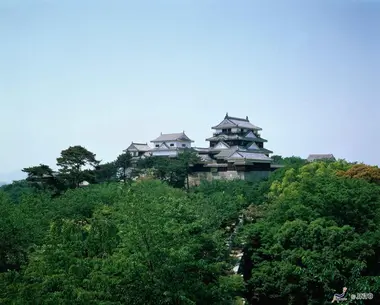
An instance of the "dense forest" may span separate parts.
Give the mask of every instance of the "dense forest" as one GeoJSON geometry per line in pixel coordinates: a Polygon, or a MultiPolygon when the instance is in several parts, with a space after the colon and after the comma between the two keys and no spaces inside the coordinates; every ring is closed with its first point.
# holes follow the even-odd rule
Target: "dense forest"
{"type": "Polygon", "coordinates": [[[191,152],[185,152],[176,160],[149,158],[137,163],[131,171],[132,161],[130,155],[123,153],[113,162],[102,164],[93,153],[80,146],[74,146],[63,151],[57,159],[58,172],[43,164],[23,169],[28,176],[25,180],[0,187],[0,304],[26,305],[31,304],[77,305],[98,304],[104,305],[135,304],[179,305],[184,304],[245,304],[270,305],[330,304],[334,293],[340,293],[347,286],[348,304],[380,304],[380,168],[343,161],[322,161],[310,163],[298,157],[283,158],[276,156],[275,161],[284,165],[265,180],[256,182],[236,181],[222,181],[204,182],[195,188],[187,184],[188,165],[197,157],[191,152]],[[351,294],[372,293],[374,297],[368,301],[350,299],[351,294]],[[233,269],[239,260],[230,254],[237,249],[244,251],[237,274],[233,269]],[[91,183],[87,187],[80,186],[83,180],[91,183]]]}

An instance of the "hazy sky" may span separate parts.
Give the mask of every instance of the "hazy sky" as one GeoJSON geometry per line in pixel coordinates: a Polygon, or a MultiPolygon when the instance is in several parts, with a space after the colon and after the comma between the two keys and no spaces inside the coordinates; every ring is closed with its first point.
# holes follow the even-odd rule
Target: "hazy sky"
{"type": "Polygon", "coordinates": [[[106,0],[0,0],[0,181],[12,179],[21,168],[44,163],[54,167],[60,151],[72,145],[81,145],[94,152],[103,161],[112,161],[133,141],[148,142],[162,133],[185,131],[197,146],[207,146],[205,139],[212,134],[211,127],[222,120],[226,112],[233,116],[248,116],[252,123],[263,128],[262,136],[268,140],[267,147],[276,154],[306,157],[310,153],[333,153],[336,157],[379,165],[380,147],[379,125],[380,107],[380,1],[318,0],[301,1],[183,0],[118,1],[106,0]]]}

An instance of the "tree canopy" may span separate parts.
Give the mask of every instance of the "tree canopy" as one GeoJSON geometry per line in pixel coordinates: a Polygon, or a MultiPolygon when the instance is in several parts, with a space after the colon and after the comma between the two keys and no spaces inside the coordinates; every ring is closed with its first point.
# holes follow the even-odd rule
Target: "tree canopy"
{"type": "Polygon", "coordinates": [[[376,294],[380,293],[380,186],[378,182],[378,168],[360,164],[351,164],[343,160],[332,162],[309,162],[297,157],[277,159],[284,167],[274,171],[268,179],[252,183],[240,180],[228,181],[202,181],[199,186],[188,187],[186,177],[197,157],[192,151],[186,151],[175,159],[150,157],[142,160],[136,165],[140,175],[150,178],[133,180],[122,173],[129,173],[133,164],[130,155],[122,154],[114,161],[102,164],[86,148],[72,147],[63,151],[59,160],[60,168],[56,173],[47,165],[42,164],[23,169],[28,175],[27,179],[0,187],[0,304],[24,305],[41,304],[163,304],[167,305],[190,304],[210,304],[221,305],[242,304],[242,297],[248,304],[263,305],[330,304],[334,293],[341,293],[343,286],[348,288],[348,298],[357,293],[373,293],[375,297],[370,304],[379,304],[376,294]],[[78,187],[78,181],[89,179],[92,183],[84,188],[78,187]],[[233,254],[240,251],[243,255],[241,261],[233,254]],[[63,184],[61,189],[52,196],[52,190],[63,184]],[[131,183],[120,183],[120,178],[131,183]]]}
{"type": "Polygon", "coordinates": [[[346,170],[348,164],[338,162],[332,163],[319,162],[296,168],[286,169],[282,177],[271,184],[267,200],[260,208],[260,217],[245,227],[245,238],[250,241],[247,245],[245,263],[248,267],[245,271],[245,278],[248,285],[247,296],[252,304],[319,304],[344,286],[348,287],[353,292],[378,293],[380,281],[378,276],[380,272],[378,262],[380,258],[380,248],[378,243],[380,214],[380,188],[363,180],[357,180],[340,177],[337,172],[346,170]]]}
{"type": "Polygon", "coordinates": [[[57,165],[59,168],[59,173],[65,180],[71,188],[79,186],[82,181],[88,180],[93,181],[94,179],[93,171],[88,169],[94,169],[101,162],[95,159],[96,155],[85,148],[81,146],[77,145],[78,146],[71,146],[61,152],[61,156],[57,158],[57,165]]]}

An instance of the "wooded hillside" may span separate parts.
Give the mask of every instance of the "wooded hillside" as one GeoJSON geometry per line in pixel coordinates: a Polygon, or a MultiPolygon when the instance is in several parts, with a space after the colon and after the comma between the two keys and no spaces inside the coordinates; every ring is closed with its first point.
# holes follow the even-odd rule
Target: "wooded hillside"
{"type": "Polygon", "coordinates": [[[256,183],[240,181],[215,181],[187,190],[185,180],[169,180],[164,164],[160,164],[161,175],[126,183],[104,180],[84,188],[75,187],[80,179],[68,171],[70,187],[58,192],[33,180],[21,181],[0,188],[0,304],[101,304],[105,305],[128,304],[241,304],[243,298],[250,304],[270,305],[295,304],[330,304],[334,293],[340,293],[343,287],[348,287],[348,295],[356,293],[373,293],[374,297],[369,304],[380,304],[378,294],[380,290],[380,187],[378,183],[379,168],[364,165],[350,164],[344,161],[308,163],[298,158],[280,159],[285,167],[275,172],[268,180],[256,183]],[[231,271],[236,262],[230,255],[231,245],[227,244],[239,215],[243,215],[243,226],[233,237],[232,247],[245,250],[240,269],[242,276],[231,271]]]}

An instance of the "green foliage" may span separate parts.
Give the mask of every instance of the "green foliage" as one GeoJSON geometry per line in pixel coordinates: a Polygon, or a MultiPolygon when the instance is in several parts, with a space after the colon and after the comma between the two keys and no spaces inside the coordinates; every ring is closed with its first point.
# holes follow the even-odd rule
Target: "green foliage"
{"type": "Polygon", "coordinates": [[[93,181],[95,180],[93,169],[99,165],[100,161],[96,160],[96,155],[85,148],[77,145],[78,146],[71,146],[61,152],[61,156],[57,158],[57,165],[60,169],[59,168],[59,173],[62,179],[66,182],[68,187],[71,188],[79,187],[79,184],[83,181],[93,181]]]}
{"type": "Polygon", "coordinates": [[[262,208],[264,216],[252,224],[245,227],[246,240],[250,241],[247,247],[245,262],[247,267],[245,277],[248,284],[248,298],[256,304],[320,304],[344,286],[349,287],[350,291],[365,291],[374,293],[378,291],[377,280],[372,276],[380,274],[380,269],[376,263],[380,258],[380,254],[377,239],[380,233],[379,227],[380,215],[380,188],[361,180],[342,178],[336,175],[337,171],[345,169],[349,166],[346,162],[317,162],[297,168],[291,168],[282,173],[282,178],[272,182],[267,202],[262,208]]]}
{"type": "Polygon", "coordinates": [[[141,169],[153,169],[153,176],[158,179],[167,183],[171,186],[177,188],[184,188],[189,189],[188,175],[191,171],[191,165],[198,162],[200,157],[196,154],[193,150],[189,149],[179,153],[178,158],[156,157],[151,157],[140,160],[138,167],[141,169]]]}
{"type": "Polygon", "coordinates": [[[2,211],[0,219],[0,273],[10,269],[18,269],[23,262],[25,262],[27,250],[31,240],[31,230],[27,219],[25,219],[25,215],[17,206],[12,203],[4,192],[0,192],[0,210],[2,211]]]}
{"type": "Polygon", "coordinates": [[[29,180],[4,186],[0,190],[0,207],[2,214],[0,221],[0,304],[30,305],[35,304],[137,304],[211,304],[219,305],[242,304],[241,296],[245,296],[249,304],[265,305],[312,304],[326,304],[331,302],[332,296],[346,286],[351,293],[365,292],[380,293],[380,244],[380,188],[376,183],[376,169],[353,165],[344,161],[308,163],[297,157],[278,159],[285,166],[260,183],[252,183],[238,180],[202,182],[200,186],[188,189],[186,178],[196,157],[191,151],[186,151],[176,159],[160,158],[148,158],[139,164],[140,170],[151,169],[154,179],[140,180],[126,184],[112,181],[119,178],[129,179],[116,170],[131,168],[130,156],[123,154],[117,161],[101,165],[81,149],[63,153],[61,173],[73,185],[87,175],[97,183],[84,188],[69,189],[58,197],[52,197],[48,182],[42,179],[50,170],[42,165],[26,169],[29,180]],[[230,247],[244,247],[243,277],[232,272],[236,260],[229,255],[230,247]],[[243,231],[235,233],[237,221],[243,215],[244,222],[243,231]]]}
{"type": "Polygon", "coordinates": [[[116,165],[116,162],[107,162],[109,163],[100,164],[96,169],[95,174],[96,178],[96,182],[99,183],[110,182],[117,181],[117,177],[118,169],[116,165]]]}
{"type": "Polygon", "coordinates": [[[14,181],[13,183],[1,186],[0,189],[0,193],[2,192],[6,193],[12,202],[16,203],[20,201],[22,197],[36,192],[36,190],[25,180],[21,180],[19,181],[14,181]]]}
{"type": "Polygon", "coordinates": [[[278,155],[274,155],[270,158],[272,158],[274,164],[289,166],[301,166],[306,164],[307,162],[307,160],[295,156],[282,158],[284,157],[278,155]]]}
{"type": "MultiPolygon", "coordinates": [[[[19,238],[11,241],[17,246],[19,264],[25,264],[21,270],[0,273],[0,304],[174,304],[231,304],[244,288],[241,276],[229,276],[231,267],[228,257],[228,249],[225,244],[226,234],[221,224],[232,218],[244,204],[244,198],[237,197],[226,211],[220,208],[227,202],[225,197],[217,195],[207,202],[208,193],[200,191],[189,193],[168,186],[156,180],[135,182],[132,186],[116,183],[93,185],[87,188],[70,190],[58,198],[52,199],[49,195],[37,194],[26,197],[17,205],[12,205],[7,198],[3,204],[15,208],[11,228],[3,231],[7,234],[19,226],[19,238]],[[17,222],[18,217],[29,222],[17,222]]],[[[3,244],[8,253],[15,252],[9,244],[3,244]]]]}
{"type": "Polygon", "coordinates": [[[25,168],[22,171],[28,174],[26,180],[31,186],[35,188],[46,192],[50,192],[53,194],[59,194],[63,189],[62,183],[53,171],[49,166],[44,164],[40,164],[39,166],[36,166],[25,168]]]}
{"type": "Polygon", "coordinates": [[[35,166],[27,168],[24,168],[22,171],[28,174],[27,180],[32,180],[30,179],[38,178],[42,179],[45,175],[48,176],[53,176],[53,171],[49,166],[44,164],[40,164],[39,166],[35,166]]]}
{"type": "Polygon", "coordinates": [[[129,176],[128,174],[128,170],[131,166],[131,161],[132,157],[130,153],[128,152],[124,152],[118,156],[115,162],[115,165],[117,169],[118,178],[123,180],[125,183],[129,176]]]}

